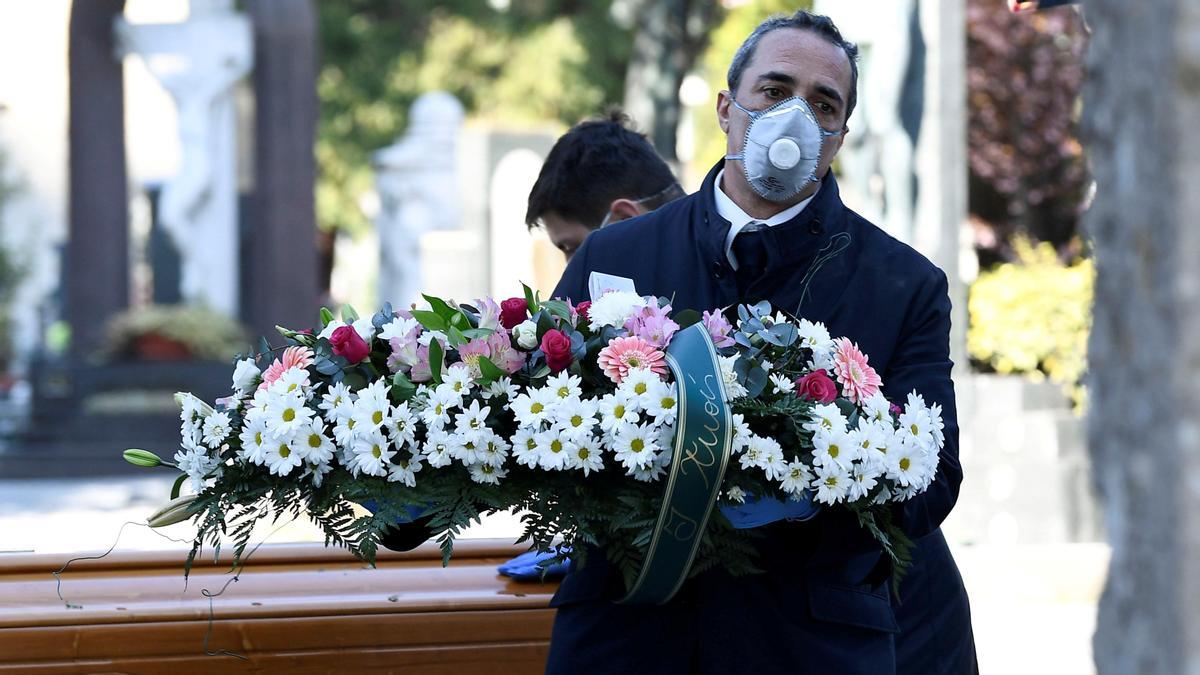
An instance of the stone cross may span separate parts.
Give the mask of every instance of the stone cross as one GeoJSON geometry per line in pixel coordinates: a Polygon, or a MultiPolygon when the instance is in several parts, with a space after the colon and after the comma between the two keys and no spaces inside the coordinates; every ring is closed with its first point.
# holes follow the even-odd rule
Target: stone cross
{"type": "Polygon", "coordinates": [[[181,253],[181,292],[185,301],[205,304],[234,318],[238,315],[239,265],[236,152],[236,118],[233,86],[252,70],[253,44],[250,22],[245,15],[233,11],[231,0],[191,0],[189,20],[176,24],[131,24],[120,18],[115,24],[118,47],[123,54],[137,54],[177,103],[182,151],[179,173],[163,187],[159,205],[160,220],[181,253]]]}

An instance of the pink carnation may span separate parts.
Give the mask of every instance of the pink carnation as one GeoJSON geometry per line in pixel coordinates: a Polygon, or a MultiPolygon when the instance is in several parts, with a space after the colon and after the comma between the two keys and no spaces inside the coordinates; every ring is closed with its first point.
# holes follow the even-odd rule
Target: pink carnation
{"type": "Polygon", "coordinates": [[[668,317],[671,311],[670,304],[660,308],[656,305],[651,305],[641,309],[626,321],[624,327],[631,334],[641,338],[653,346],[661,349],[666,347],[674,333],[678,331],[679,325],[668,317]]]}
{"type": "Polygon", "coordinates": [[[833,370],[845,396],[856,404],[861,402],[877,393],[882,383],[880,377],[873,368],[868,365],[868,357],[850,340],[844,337],[836,339],[833,370]]]}
{"type": "Polygon", "coordinates": [[[710,312],[705,310],[702,315],[702,322],[717,348],[721,348],[734,346],[737,342],[729,335],[732,331],[732,326],[719,311],[710,312]]]}
{"type": "Polygon", "coordinates": [[[612,339],[598,354],[598,364],[609,378],[619,385],[631,370],[639,368],[648,369],[661,377],[667,375],[667,367],[664,354],[646,341],[636,336],[612,339]]]}
{"type": "Polygon", "coordinates": [[[267,387],[278,379],[288,370],[292,368],[306,368],[313,364],[313,359],[311,350],[305,347],[293,346],[285,349],[280,358],[271,365],[263,374],[259,389],[267,387]]]}

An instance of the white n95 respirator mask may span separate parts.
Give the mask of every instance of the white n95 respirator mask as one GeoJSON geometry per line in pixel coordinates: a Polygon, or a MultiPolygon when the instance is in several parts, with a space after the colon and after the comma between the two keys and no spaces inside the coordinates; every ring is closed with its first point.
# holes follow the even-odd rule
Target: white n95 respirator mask
{"type": "Polygon", "coordinates": [[[748,183],[762,198],[775,202],[783,202],[793,197],[818,179],[815,174],[826,138],[841,135],[841,131],[827,131],[820,126],[809,104],[802,98],[792,97],[760,111],[750,111],[731,98],[734,106],[750,117],[741,153],[736,155],[726,155],[725,160],[740,160],[748,183]]]}

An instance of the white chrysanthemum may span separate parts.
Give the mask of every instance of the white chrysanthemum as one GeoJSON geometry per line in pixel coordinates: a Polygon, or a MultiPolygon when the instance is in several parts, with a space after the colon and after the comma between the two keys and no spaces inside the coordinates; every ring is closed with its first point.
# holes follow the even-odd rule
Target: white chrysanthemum
{"type": "Polygon", "coordinates": [[[752,433],[742,414],[731,414],[732,428],[732,437],[731,452],[734,454],[744,451],[748,446],[752,433]]]}
{"type": "Polygon", "coordinates": [[[461,398],[466,396],[470,391],[473,385],[471,373],[469,369],[465,364],[457,363],[446,369],[443,375],[443,383],[438,387],[445,387],[457,394],[461,398]]]}
{"type": "Polygon", "coordinates": [[[394,319],[382,326],[378,335],[381,340],[388,341],[394,338],[404,338],[414,329],[421,325],[413,318],[395,317],[394,319]]]}
{"type": "Polygon", "coordinates": [[[775,392],[782,394],[791,393],[795,388],[795,383],[786,376],[775,373],[769,376],[769,380],[773,387],[775,392]]]}
{"type": "Polygon", "coordinates": [[[256,385],[260,378],[261,372],[252,358],[238,360],[232,378],[232,388],[240,394],[244,394],[248,392],[256,385]]]}
{"type": "Polygon", "coordinates": [[[324,413],[326,418],[332,421],[344,417],[352,416],[354,410],[352,393],[349,387],[339,382],[329,386],[328,390],[322,395],[322,399],[318,406],[324,413]]]}
{"type": "Polygon", "coordinates": [[[333,434],[338,445],[345,448],[351,448],[354,444],[360,428],[356,419],[352,416],[338,418],[334,424],[333,434]]]}
{"type": "Polygon", "coordinates": [[[586,478],[592,472],[597,472],[603,469],[603,461],[601,447],[594,439],[588,438],[577,444],[567,458],[566,466],[570,469],[582,470],[586,478]]]}
{"type": "Polygon", "coordinates": [[[803,462],[796,460],[787,463],[787,464],[782,476],[781,485],[782,489],[792,495],[800,495],[808,488],[812,481],[813,476],[803,462]]]}
{"type": "Polygon", "coordinates": [[[265,449],[265,463],[271,473],[280,476],[288,475],[292,470],[301,465],[302,461],[301,455],[294,450],[291,444],[291,436],[284,436],[272,435],[265,449]]]}
{"type": "Polygon", "coordinates": [[[420,413],[421,420],[427,428],[441,430],[450,421],[452,412],[457,406],[460,400],[455,393],[446,390],[435,390],[428,395],[425,407],[420,413]]]}
{"type": "Polygon", "coordinates": [[[548,378],[545,385],[546,389],[550,390],[559,401],[566,401],[580,398],[582,396],[581,377],[563,371],[548,378]]]}
{"type": "Polygon", "coordinates": [[[347,325],[345,322],[337,319],[333,319],[318,333],[317,337],[327,339],[331,338],[333,333],[340,327],[347,325]]]}
{"type": "Polygon", "coordinates": [[[426,330],[418,336],[418,344],[427,347],[436,339],[441,346],[444,352],[448,339],[446,333],[442,331],[432,330],[426,330]]]}
{"type": "Polygon", "coordinates": [[[886,477],[901,487],[906,487],[919,484],[924,473],[926,456],[922,449],[921,445],[906,438],[903,442],[897,443],[891,447],[887,457],[886,470],[886,477]]]}
{"type": "Polygon", "coordinates": [[[301,394],[307,398],[310,381],[307,369],[297,367],[293,367],[286,370],[273,382],[268,387],[270,393],[274,395],[294,394],[301,394]]]}
{"type": "Polygon", "coordinates": [[[646,408],[651,404],[656,385],[661,382],[661,378],[653,372],[645,368],[636,368],[629,371],[617,389],[618,392],[636,400],[640,408],[646,408]]]}
{"type": "Polygon", "coordinates": [[[221,468],[220,459],[208,453],[205,448],[188,444],[175,454],[174,459],[179,470],[187,474],[194,491],[198,492],[204,489],[209,478],[218,478],[221,468]]]}
{"type": "Polygon", "coordinates": [[[231,429],[230,425],[231,421],[228,414],[221,412],[217,412],[204,418],[203,427],[203,442],[211,448],[218,448],[229,434],[231,429]]]}
{"type": "Polygon", "coordinates": [[[315,487],[320,487],[323,481],[324,476],[331,471],[333,467],[331,463],[305,463],[302,478],[310,479],[315,487]]]}
{"type": "Polygon", "coordinates": [[[363,317],[353,321],[352,325],[355,331],[362,339],[368,343],[374,337],[376,330],[373,324],[372,318],[368,317],[363,317]]]}
{"type": "Polygon", "coordinates": [[[665,424],[670,424],[674,422],[678,413],[678,394],[676,385],[658,381],[652,387],[650,401],[646,407],[649,414],[655,418],[658,423],[665,424]]]}
{"type": "Polygon", "coordinates": [[[303,462],[323,464],[332,461],[334,455],[335,447],[333,443],[326,434],[325,423],[318,417],[314,417],[306,428],[297,433],[293,439],[293,448],[301,453],[303,462]]]}
{"type": "Polygon", "coordinates": [[[476,483],[485,484],[499,484],[500,479],[504,478],[507,474],[506,470],[502,468],[494,467],[488,464],[477,464],[469,467],[471,479],[476,483]]]}
{"type": "Polygon", "coordinates": [[[377,430],[381,427],[391,425],[390,413],[392,408],[386,399],[380,400],[373,397],[360,397],[354,404],[354,411],[352,416],[360,433],[377,430]]]}
{"type": "Polygon", "coordinates": [[[821,323],[814,323],[804,319],[800,319],[797,324],[798,339],[796,345],[809,349],[813,352],[812,367],[827,370],[831,368],[833,364],[834,343],[826,327],[821,323]]]}
{"type": "Polygon", "coordinates": [[[517,396],[512,402],[510,407],[520,426],[539,428],[542,422],[547,421],[553,412],[553,408],[558,399],[553,392],[546,388],[539,388],[530,390],[517,396]]]}
{"type": "Polygon", "coordinates": [[[213,408],[197,397],[189,393],[183,392],[175,393],[175,400],[180,406],[180,420],[188,423],[195,422],[200,418],[206,417],[214,412],[213,408]]]}
{"type": "Polygon", "coordinates": [[[848,501],[853,502],[863,499],[876,485],[881,473],[878,468],[880,464],[873,462],[858,462],[851,468],[850,475],[851,481],[849,485],[847,496],[848,501]]]}
{"type": "Polygon", "coordinates": [[[745,504],[746,495],[745,491],[740,487],[736,486],[731,486],[726,489],[725,494],[726,498],[731,502],[738,504],[745,504]]]}
{"type": "Polygon", "coordinates": [[[391,465],[388,475],[388,481],[393,482],[400,482],[409,487],[415,487],[416,481],[416,475],[422,468],[422,463],[418,457],[413,456],[398,459],[391,465]]]}
{"type": "Polygon", "coordinates": [[[631,316],[641,309],[647,306],[647,300],[633,292],[627,291],[610,291],[593,301],[588,312],[589,323],[592,331],[598,331],[605,326],[622,327],[631,316]]]}
{"type": "Polygon", "coordinates": [[[488,384],[483,390],[482,395],[485,400],[501,397],[510,402],[516,398],[519,393],[520,389],[518,385],[512,383],[511,377],[503,377],[488,384]]]}
{"type": "Polygon", "coordinates": [[[596,402],[589,400],[574,398],[561,401],[555,413],[554,422],[557,428],[562,429],[563,433],[573,441],[578,442],[591,437],[597,422],[595,415],[597,410],[596,402]]]}
{"type": "Polygon", "coordinates": [[[518,464],[532,469],[538,467],[540,455],[537,436],[533,430],[527,427],[520,427],[511,440],[513,455],[518,464]]]}
{"type": "Polygon", "coordinates": [[[931,424],[930,430],[934,439],[936,445],[939,449],[944,446],[945,439],[944,432],[944,422],[942,418],[942,409],[941,405],[937,403],[933,403],[927,409],[931,424]]]}
{"type": "Polygon", "coordinates": [[[931,444],[935,443],[932,431],[933,423],[927,410],[923,407],[906,406],[904,412],[899,416],[897,429],[898,433],[920,444],[931,444]]]}
{"type": "Polygon", "coordinates": [[[451,464],[453,459],[450,452],[452,442],[451,435],[441,430],[430,430],[425,443],[422,447],[422,451],[429,465],[434,468],[442,468],[451,464]]]}
{"type": "Polygon", "coordinates": [[[476,455],[478,462],[490,465],[496,467],[502,467],[507,457],[510,447],[504,439],[490,430],[487,430],[480,442],[480,447],[476,455]]]}
{"type": "Polygon", "coordinates": [[[627,468],[626,474],[641,482],[655,482],[661,478],[665,473],[665,468],[659,462],[651,461],[649,464],[627,468]]]}
{"type": "Polygon", "coordinates": [[[624,424],[635,424],[639,422],[639,412],[640,406],[636,398],[624,392],[618,391],[601,398],[599,403],[600,423],[601,430],[607,434],[612,434],[624,424]]]}
{"type": "Polygon", "coordinates": [[[738,357],[734,355],[732,356],[723,356],[719,357],[720,361],[722,380],[726,397],[726,401],[731,401],[746,396],[749,392],[739,381],[734,369],[738,357]]]}
{"type": "Polygon", "coordinates": [[[457,434],[477,439],[482,437],[483,433],[488,430],[487,418],[491,411],[489,406],[480,406],[479,400],[472,400],[470,405],[455,417],[455,430],[457,434]]]}
{"type": "Polygon", "coordinates": [[[484,439],[483,434],[468,436],[453,432],[448,439],[449,454],[451,458],[460,462],[465,465],[471,465],[479,462],[481,453],[484,447],[484,439]]]}
{"type": "Polygon", "coordinates": [[[816,491],[814,497],[815,501],[826,504],[834,504],[845,500],[852,480],[848,471],[835,463],[831,463],[825,466],[815,467],[815,476],[811,485],[816,491]]]}
{"type": "Polygon", "coordinates": [[[658,451],[657,436],[657,431],[652,425],[646,424],[623,426],[617,433],[613,441],[613,448],[616,459],[628,469],[644,466],[653,461],[654,457],[658,451]]]}
{"type": "Polygon", "coordinates": [[[559,429],[552,429],[538,433],[536,437],[539,455],[538,459],[540,468],[544,470],[561,470],[566,466],[567,458],[575,449],[575,444],[563,435],[559,429]]]}
{"type": "Polygon", "coordinates": [[[260,413],[247,414],[243,422],[243,426],[239,437],[241,444],[239,455],[247,461],[257,465],[264,465],[266,447],[270,440],[264,414],[260,413]]]}
{"type": "Polygon", "coordinates": [[[891,421],[890,407],[890,403],[883,394],[877,391],[874,394],[860,402],[860,406],[862,410],[862,417],[867,420],[878,423],[885,422],[890,425],[891,421]]]}
{"type": "Polygon", "coordinates": [[[858,448],[847,432],[830,432],[820,428],[813,436],[813,463],[817,466],[824,466],[835,463],[843,469],[848,469],[859,456],[858,448]]]}
{"type": "Polygon", "coordinates": [[[886,457],[888,441],[893,434],[884,426],[887,422],[877,423],[861,420],[858,427],[847,432],[847,441],[855,447],[859,461],[872,462],[880,462],[886,457]]]}
{"type": "Polygon", "coordinates": [[[289,437],[307,424],[313,415],[313,411],[305,405],[304,397],[297,393],[282,395],[273,395],[267,405],[267,425],[272,434],[281,437],[289,437]]]}
{"type": "Polygon", "coordinates": [[[815,404],[810,412],[810,421],[804,424],[804,428],[815,433],[823,430],[829,432],[845,432],[848,421],[836,404],[815,404]]]}
{"type": "Polygon", "coordinates": [[[781,446],[773,439],[751,434],[746,448],[739,457],[740,466],[744,469],[757,468],[761,470],[770,477],[782,471],[786,465],[783,458],[781,446]]]}
{"type": "Polygon", "coordinates": [[[391,442],[395,447],[400,448],[414,443],[416,434],[418,417],[410,408],[406,400],[398,406],[393,407],[388,416],[390,421],[387,430],[391,442]]]}
{"type": "Polygon", "coordinates": [[[391,460],[396,451],[390,448],[386,437],[379,430],[373,430],[357,437],[353,449],[353,465],[350,470],[376,476],[386,476],[391,460]]]}

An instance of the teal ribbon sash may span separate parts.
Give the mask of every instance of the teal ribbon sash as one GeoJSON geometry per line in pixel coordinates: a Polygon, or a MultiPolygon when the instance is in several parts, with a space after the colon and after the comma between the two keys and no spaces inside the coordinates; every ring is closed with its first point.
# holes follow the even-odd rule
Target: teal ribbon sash
{"type": "Polygon", "coordinates": [[[712,341],[703,325],[698,323],[676,333],[667,349],[666,360],[678,386],[678,416],[671,464],[668,470],[662,504],[643,566],[632,588],[619,602],[634,604],[664,604],[672,598],[686,579],[719,493],[730,456],[732,437],[731,413],[725,401],[720,364],[712,341]]]}

